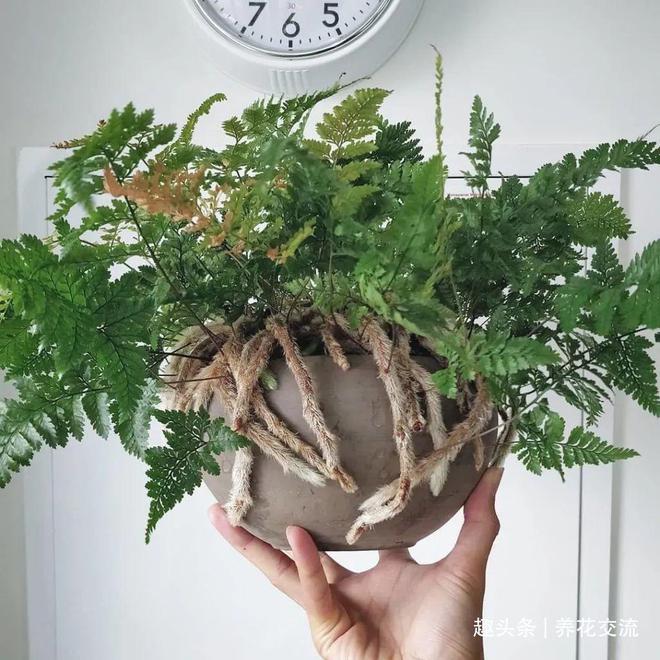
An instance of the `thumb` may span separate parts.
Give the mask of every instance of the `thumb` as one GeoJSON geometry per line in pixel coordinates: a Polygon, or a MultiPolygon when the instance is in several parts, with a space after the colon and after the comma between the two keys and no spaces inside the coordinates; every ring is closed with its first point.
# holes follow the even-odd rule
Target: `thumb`
{"type": "Polygon", "coordinates": [[[499,532],[500,524],[495,509],[495,499],[503,474],[503,468],[491,468],[486,471],[464,506],[464,522],[455,547],[449,556],[452,561],[460,563],[461,567],[472,573],[480,574],[485,572],[487,561],[494,542],[499,532]]]}

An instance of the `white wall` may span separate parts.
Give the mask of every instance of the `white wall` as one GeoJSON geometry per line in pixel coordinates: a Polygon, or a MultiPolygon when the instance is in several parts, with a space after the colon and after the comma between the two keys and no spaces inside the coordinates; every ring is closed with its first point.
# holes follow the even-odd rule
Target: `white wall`
{"type": "MultiPolygon", "coordinates": [[[[479,91],[503,123],[505,143],[591,142],[641,134],[660,120],[660,4],[655,0],[553,0],[460,0],[428,0],[423,15],[404,48],[374,78],[375,83],[397,90],[389,106],[391,115],[413,118],[428,145],[432,139],[431,109],[432,57],[429,44],[436,44],[446,56],[446,141],[459,144],[465,140],[467,114],[472,95],[479,91]]],[[[114,106],[133,100],[140,106],[156,106],[163,120],[181,120],[197,100],[219,89],[229,94],[228,112],[243,105],[253,94],[222,76],[197,45],[198,36],[181,0],[60,0],[52,2],[1,1],[0,18],[0,234],[12,234],[15,224],[15,157],[18,146],[43,146],[89,129],[114,106]]],[[[647,459],[617,468],[615,488],[618,529],[615,540],[613,601],[619,608],[612,615],[652,620],[660,579],[652,559],[660,556],[656,503],[660,500],[658,424],[626,405],[618,423],[623,443],[646,449],[647,459]]],[[[24,652],[20,489],[17,484],[0,496],[0,649],[3,658],[22,660],[24,652]]],[[[652,658],[653,630],[641,628],[641,640],[619,641],[617,659],[652,658]]],[[[646,240],[658,236],[652,218],[642,218],[646,240]]]]}

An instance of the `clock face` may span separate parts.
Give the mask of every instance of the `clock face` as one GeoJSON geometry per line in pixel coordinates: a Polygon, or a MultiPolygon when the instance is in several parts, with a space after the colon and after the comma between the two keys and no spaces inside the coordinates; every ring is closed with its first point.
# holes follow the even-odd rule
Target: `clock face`
{"type": "Polygon", "coordinates": [[[199,9],[214,28],[247,47],[273,55],[287,57],[305,57],[338,48],[367,31],[383,13],[392,0],[335,0],[329,3],[322,0],[196,0],[199,9]]]}

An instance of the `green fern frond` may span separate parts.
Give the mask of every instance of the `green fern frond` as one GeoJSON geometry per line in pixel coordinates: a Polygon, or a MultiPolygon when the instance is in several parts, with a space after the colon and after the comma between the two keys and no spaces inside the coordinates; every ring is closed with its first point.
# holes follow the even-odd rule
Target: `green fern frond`
{"type": "Polygon", "coordinates": [[[565,376],[564,380],[555,384],[553,388],[554,392],[559,395],[570,405],[584,412],[586,424],[590,426],[596,423],[603,413],[603,401],[611,400],[611,393],[592,378],[582,373],[570,373],[565,376]]]}
{"type": "Polygon", "coordinates": [[[602,144],[586,151],[577,162],[574,158],[566,158],[560,169],[561,175],[574,186],[582,188],[588,188],[593,187],[606,171],[617,171],[623,169],[639,169],[646,170],[649,166],[660,164],[660,147],[654,143],[642,139],[633,141],[620,140],[613,144],[602,144]]]}
{"type": "Polygon", "coordinates": [[[212,420],[206,410],[183,412],[158,410],[154,414],[158,421],[164,425],[164,435],[167,441],[166,446],[150,448],[146,451],[147,473],[147,492],[151,501],[146,532],[146,539],[148,543],[159,520],[188,494],[192,494],[201,484],[203,472],[218,475],[220,471],[216,458],[221,452],[234,450],[248,445],[248,441],[231,430],[220,417],[212,420]]]}
{"type": "Polygon", "coordinates": [[[495,122],[494,115],[488,112],[479,96],[476,96],[473,103],[470,119],[470,130],[469,145],[473,151],[461,154],[467,156],[473,168],[471,172],[465,172],[466,179],[471,188],[482,191],[488,190],[488,178],[491,174],[493,145],[500,135],[501,131],[500,125],[495,122]]]}
{"type": "Polygon", "coordinates": [[[577,327],[581,314],[594,293],[595,287],[593,282],[581,276],[573,276],[568,282],[557,289],[554,300],[554,309],[560,322],[562,330],[566,332],[570,332],[577,327]]]}
{"type": "Polygon", "coordinates": [[[632,449],[613,446],[602,440],[593,433],[580,427],[576,427],[571,432],[566,442],[562,444],[562,451],[564,464],[569,469],[576,466],[606,464],[629,459],[639,456],[638,452],[632,449]]]}
{"type": "Polygon", "coordinates": [[[586,276],[597,286],[605,288],[619,287],[624,281],[624,271],[619,258],[612,243],[608,240],[595,241],[596,250],[594,252],[591,260],[590,269],[586,276]]]}
{"type": "Polygon", "coordinates": [[[41,447],[45,436],[55,445],[55,435],[56,431],[45,412],[41,411],[34,411],[24,408],[17,401],[0,402],[0,487],[6,486],[9,482],[13,473],[30,464],[34,455],[41,447]]]}
{"type": "Polygon", "coordinates": [[[492,376],[501,376],[514,374],[525,370],[532,369],[545,365],[554,364],[559,361],[559,356],[548,346],[532,338],[520,337],[507,338],[500,336],[491,338],[483,346],[480,350],[476,360],[476,371],[487,377],[492,376]]]}
{"type": "Polygon", "coordinates": [[[331,112],[324,114],[322,121],[317,125],[317,132],[320,138],[331,144],[334,148],[333,156],[336,161],[345,158],[356,157],[356,154],[346,151],[351,144],[356,144],[372,143],[366,138],[372,138],[381,122],[380,109],[382,104],[389,94],[386,90],[375,88],[359,90],[349,96],[337,106],[331,112]]]}
{"type": "Polygon", "coordinates": [[[148,374],[147,365],[148,354],[145,348],[121,343],[112,335],[102,334],[96,344],[95,358],[98,365],[110,387],[109,392],[111,396],[110,409],[115,428],[129,453],[141,456],[143,452],[133,433],[134,419],[139,411],[148,374]]]}
{"type": "Polygon", "coordinates": [[[11,472],[17,472],[22,467],[29,465],[35,452],[39,450],[44,443],[52,448],[65,446],[71,436],[82,439],[84,427],[84,419],[80,397],[74,392],[58,390],[58,385],[50,380],[48,384],[50,390],[48,396],[44,395],[42,388],[29,378],[23,378],[16,381],[19,398],[0,402],[0,488],[5,486],[11,478],[11,472]]]}
{"type": "Polygon", "coordinates": [[[176,143],[186,145],[191,144],[194,132],[200,120],[203,116],[208,115],[216,104],[226,101],[227,97],[222,93],[217,93],[206,99],[194,112],[190,114],[185,124],[180,133],[176,143]]]}
{"type": "Polygon", "coordinates": [[[423,160],[422,149],[419,139],[415,137],[415,131],[412,127],[411,123],[406,121],[393,124],[383,119],[374,140],[375,148],[371,156],[374,160],[388,165],[399,162],[417,163],[423,160]]]}
{"type": "Polygon", "coordinates": [[[575,427],[565,439],[565,421],[556,413],[548,409],[545,403],[524,416],[521,421],[519,438],[513,447],[513,451],[527,468],[532,472],[540,475],[544,469],[555,469],[564,480],[564,468],[570,469],[576,466],[606,464],[635,457],[639,454],[631,449],[612,446],[599,438],[592,432],[580,427],[575,427]]]}
{"type": "Polygon", "coordinates": [[[654,346],[653,342],[641,336],[632,335],[614,340],[603,350],[598,353],[598,363],[602,365],[611,376],[614,386],[631,396],[641,407],[655,415],[660,417],[660,400],[655,363],[647,351],[654,346]]]}
{"type": "Polygon", "coordinates": [[[448,368],[437,371],[432,374],[433,383],[441,394],[448,398],[454,399],[457,395],[457,380],[456,369],[449,367],[448,368]]]}
{"type": "Polygon", "coordinates": [[[565,477],[561,449],[565,428],[565,420],[559,415],[543,406],[533,410],[522,418],[519,428],[519,438],[512,449],[527,469],[536,474],[540,475],[544,469],[558,471],[563,481],[565,477]]]}
{"type": "Polygon", "coordinates": [[[116,400],[110,406],[110,410],[115,423],[115,428],[125,449],[131,454],[143,459],[149,443],[149,433],[152,419],[155,413],[156,408],[160,402],[158,381],[149,378],[142,388],[135,405],[128,408],[121,406],[116,400]]]}
{"type": "Polygon", "coordinates": [[[224,123],[224,131],[238,141],[248,136],[251,140],[267,138],[274,136],[287,137],[294,133],[301,135],[304,129],[311,110],[324,100],[333,96],[340,89],[336,86],[327,89],[287,99],[272,97],[255,101],[244,110],[240,118],[231,118],[224,123]]]}
{"type": "Polygon", "coordinates": [[[4,370],[8,377],[23,376],[39,350],[39,335],[30,331],[31,323],[21,318],[0,318],[0,369],[4,370]]]}
{"type": "Polygon", "coordinates": [[[111,417],[108,394],[104,391],[91,391],[82,396],[81,402],[85,413],[96,433],[104,439],[107,439],[112,429],[111,417]]]}
{"type": "Polygon", "coordinates": [[[641,254],[635,256],[626,271],[624,285],[629,288],[630,296],[621,302],[620,313],[624,331],[632,331],[636,328],[643,327],[654,330],[660,328],[660,304],[656,301],[660,300],[660,239],[648,244],[641,254]]]}
{"type": "Polygon", "coordinates": [[[631,224],[624,210],[616,199],[611,195],[606,195],[599,192],[590,192],[574,202],[569,213],[570,222],[574,225],[576,241],[583,245],[594,246],[604,241],[616,238],[626,239],[631,233],[631,224]]]}
{"type": "Polygon", "coordinates": [[[644,286],[653,286],[660,282],[660,238],[646,245],[642,252],[635,256],[631,261],[626,271],[625,282],[627,286],[641,285],[644,286]]]}

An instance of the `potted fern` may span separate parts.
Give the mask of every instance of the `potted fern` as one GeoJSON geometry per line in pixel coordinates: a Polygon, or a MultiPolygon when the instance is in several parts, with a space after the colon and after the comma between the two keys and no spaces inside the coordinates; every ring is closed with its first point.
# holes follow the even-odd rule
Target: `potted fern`
{"type": "Polygon", "coordinates": [[[628,236],[631,225],[615,199],[591,190],[604,171],[660,165],[660,147],[643,139],[606,145],[540,168],[528,183],[505,176],[490,190],[492,148],[501,131],[478,97],[471,109],[467,180],[474,195],[457,199],[446,195],[440,103],[442,74],[438,61],[437,154],[425,159],[410,123],[389,123],[379,112],[388,91],[360,88],[324,115],[313,132],[307,125],[311,111],[339,90],[292,98],[260,100],[222,124],[227,145],[217,151],[192,142],[197,121],[225,98],[216,94],[193,113],[183,128],[155,123],[153,112],[115,111],[88,136],[58,145],[71,152],[53,168],[58,195],[53,234],[43,240],[30,235],[0,244],[0,366],[17,390],[0,408],[0,486],[44,445],[57,447],[89,433],[116,434],[126,450],[147,463],[147,490],[151,501],[147,539],[161,517],[204,479],[226,506],[233,524],[243,524],[275,545],[285,546],[284,527],[291,522],[307,526],[324,548],[366,548],[410,545],[440,526],[459,509],[487,466],[502,461],[511,450],[533,472],[627,459],[637,453],[602,442],[591,430],[613,388],[623,389],[653,414],[660,412],[654,365],[648,353],[660,323],[660,241],[653,242],[624,269],[611,242],[628,236]],[[547,398],[554,393],[583,411],[587,426],[569,430],[547,398]],[[149,429],[155,419],[162,427],[164,444],[149,447],[149,429]],[[84,209],[82,224],[68,221],[75,206],[84,209]]]}

